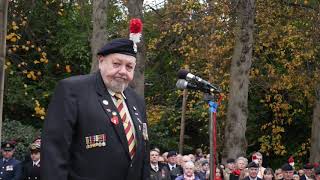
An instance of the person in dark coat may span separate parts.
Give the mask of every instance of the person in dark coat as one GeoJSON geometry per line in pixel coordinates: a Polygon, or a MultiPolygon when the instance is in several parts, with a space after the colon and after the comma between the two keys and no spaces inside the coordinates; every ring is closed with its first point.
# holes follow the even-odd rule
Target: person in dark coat
{"type": "Polygon", "coordinates": [[[167,162],[166,166],[169,170],[170,172],[171,180],[175,180],[176,178],[177,177],[183,174],[183,170],[181,166],[177,164],[177,152],[175,151],[169,151],[167,156],[168,164],[167,162]]]}
{"type": "Polygon", "coordinates": [[[170,175],[170,173],[167,167],[163,163],[159,162],[159,156],[160,152],[157,148],[150,150],[150,180],[171,180],[170,175]]]}
{"type": "Polygon", "coordinates": [[[26,163],[23,167],[23,180],[40,180],[40,144],[34,143],[33,142],[30,146],[30,153],[31,161],[26,162],[26,163]]]}
{"type": "Polygon", "coordinates": [[[98,52],[99,70],[93,74],[71,77],[60,81],[57,85],[49,106],[43,129],[41,141],[41,180],[144,180],[149,178],[150,174],[148,135],[145,103],[143,99],[132,89],[127,86],[133,79],[136,63],[136,54],[133,41],[126,39],[117,39],[108,43],[98,52]]]}
{"type": "Polygon", "coordinates": [[[15,151],[15,142],[8,141],[1,144],[2,159],[0,161],[0,179],[3,180],[20,180],[22,176],[22,169],[21,162],[13,157],[13,155],[15,151]]]}

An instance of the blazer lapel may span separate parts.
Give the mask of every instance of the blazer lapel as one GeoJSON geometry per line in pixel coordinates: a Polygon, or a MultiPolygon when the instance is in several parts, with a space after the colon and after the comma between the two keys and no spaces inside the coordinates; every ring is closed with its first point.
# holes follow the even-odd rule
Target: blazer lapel
{"type": "Polygon", "coordinates": [[[116,107],[115,106],[112,99],[103,82],[102,78],[100,74],[100,71],[98,71],[96,77],[96,88],[98,96],[99,103],[100,103],[104,111],[108,117],[109,118],[106,118],[107,121],[111,121],[111,123],[122,145],[125,150],[126,153],[127,151],[128,158],[130,158],[129,154],[128,143],[125,134],[121,118],[116,107]],[[118,121],[112,121],[116,119],[118,121]]]}

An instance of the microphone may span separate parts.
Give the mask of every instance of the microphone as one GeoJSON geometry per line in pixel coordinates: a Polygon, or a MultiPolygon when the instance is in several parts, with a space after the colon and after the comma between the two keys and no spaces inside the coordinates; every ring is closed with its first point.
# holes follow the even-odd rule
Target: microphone
{"type": "Polygon", "coordinates": [[[206,93],[210,93],[217,92],[214,89],[207,86],[198,86],[195,84],[189,82],[184,79],[179,79],[176,84],[176,86],[177,88],[182,90],[185,89],[199,90],[206,93]]]}
{"type": "Polygon", "coordinates": [[[209,91],[219,93],[221,92],[221,90],[219,86],[210,84],[208,81],[203,80],[203,79],[188,72],[187,70],[181,69],[180,71],[179,69],[178,75],[179,79],[184,79],[188,81],[192,81],[190,82],[193,83],[197,86],[203,87],[201,88],[203,89],[213,89],[209,91]]]}

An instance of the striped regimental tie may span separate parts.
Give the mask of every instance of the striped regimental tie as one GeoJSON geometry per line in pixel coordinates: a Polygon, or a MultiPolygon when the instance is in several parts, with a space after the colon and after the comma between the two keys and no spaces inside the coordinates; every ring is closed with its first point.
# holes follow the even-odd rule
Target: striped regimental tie
{"type": "Polygon", "coordinates": [[[117,93],[114,95],[117,101],[117,107],[118,111],[120,114],[123,124],[123,125],[128,143],[129,151],[132,160],[133,156],[134,157],[136,150],[136,146],[135,139],[133,131],[133,128],[130,120],[128,116],[127,115],[126,111],[124,107],[124,103],[122,94],[118,93],[117,93]]]}

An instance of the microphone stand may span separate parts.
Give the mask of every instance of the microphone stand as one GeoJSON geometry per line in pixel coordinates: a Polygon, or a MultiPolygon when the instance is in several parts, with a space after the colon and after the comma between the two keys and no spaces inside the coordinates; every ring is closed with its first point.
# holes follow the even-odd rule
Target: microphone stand
{"type": "Polygon", "coordinates": [[[208,102],[209,108],[209,131],[210,151],[210,157],[209,161],[210,169],[210,180],[214,180],[216,175],[216,133],[216,115],[217,109],[220,104],[222,100],[222,98],[221,94],[213,94],[205,93],[204,96],[204,100],[208,102]],[[217,100],[218,100],[218,102],[214,102],[217,100]]]}

